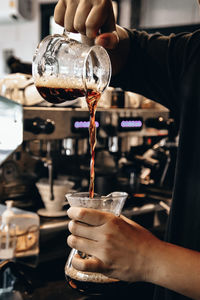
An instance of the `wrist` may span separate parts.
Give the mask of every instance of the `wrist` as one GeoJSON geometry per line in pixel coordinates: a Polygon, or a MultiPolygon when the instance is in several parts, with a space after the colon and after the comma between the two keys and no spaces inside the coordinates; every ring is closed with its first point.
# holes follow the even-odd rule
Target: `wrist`
{"type": "Polygon", "coordinates": [[[130,39],[127,30],[124,29],[124,28],[117,25],[116,28],[115,34],[117,35],[117,39],[118,41],[113,49],[107,49],[108,53],[109,54],[112,66],[112,75],[117,75],[123,68],[127,62],[129,53],[130,51],[130,39]]]}
{"type": "Polygon", "coordinates": [[[147,253],[145,256],[144,266],[143,281],[155,284],[157,283],[157,279],[160,275],[161,267],[162,264],[160,262],[161,253],[163,253],[167,243],[164,242],[155,237],[154,238],[153,242],[152,239],[146,249],[147,253]]]}

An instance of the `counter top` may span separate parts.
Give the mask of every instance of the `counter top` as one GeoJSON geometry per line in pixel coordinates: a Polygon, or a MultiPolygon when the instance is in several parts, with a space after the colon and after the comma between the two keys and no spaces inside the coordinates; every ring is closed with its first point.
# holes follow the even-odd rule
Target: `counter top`
{"type": "Polygon", "coordinates": [[[124,299],[127,300],[139,300],[143,299],[148,300],[152,300],[153,298],[154,286],[150,284],[144,283],[140,283],[130,284],[125,288],[121,290],[116,290],[118,291],[112,290],[107,295],[95,296],[88,296],[80,293],[74,290],[68,286],[67,282],[63,278],[63,280],[48,281],[44,281],[38,286],[34,288],[33,294],[29,295],[24,294],[22,300],[80,300],[113,300],[111,299],[120,300],[124,299]]]}
{"type": "Polygon", "coordinates": [[[123,300],[121,299],[130,300],[139,300],[143,299],[148,300],[153,300],[153,286],[151,285],[140,283],[135,284],[132,288],[117,294],[113,293],[108,295],[96,296],[90,296],[82,295],[68,287],[66,281],[54,281],[56,282],[51,282],[46,285],[35,290],[34,294],[22,299],[25,300],[66,300],[115,300],[123,300]]]}
{"type": "MultiPolygon", "coordinates": [[[[26,266],[22,266],[22,270],[27,280],[32,283],[33,290],[32,294],[28,294],[24,293],[24,288],[23,283],[16,284],[16,290],[21,292],[21,299],[16,299],[17,300],[84,300],[123,300],[139,300],[143,299],[148,300],[152,300],[153,296],[154,286],[150,284],[144,283],[132,283],[134,284],[127,283],[123,284],[118,290],[118,288],[114,290],[113,289],[109,290],[108,294],[100,296],[90,296],[84,295],[80,293],[73,289],[69,286],[65,277],[64,270],[67,258],[71,249],[67,249],[70,251],[65,251],[65,256],[44,260],[39,262],[38,266],[34,268],[26,266]]],[[[15,300],[15,299],[6,299],[4,300],[15,300]]]]}
{"type": "Polygon", "coordinates": [[[34,290],[33,294],[29,295],[23,295],[23,300],[65,300],[63,299],[70,300],[80,300],[84,298],[77,292],[68,287],[66,282],[63,280],[61,281],[56,281],[43,283],[42,285],[34,289],[34,290]]]}

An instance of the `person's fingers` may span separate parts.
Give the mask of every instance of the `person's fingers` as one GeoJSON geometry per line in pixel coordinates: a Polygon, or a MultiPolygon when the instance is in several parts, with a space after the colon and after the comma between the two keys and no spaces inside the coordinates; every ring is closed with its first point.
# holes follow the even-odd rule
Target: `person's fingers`
{"type": "Polygon", "coordinates": [[[115,48],[119,41],[118,36],[116,31],[116,27],[113,9],[111,0],[106,2],[100,1],[68,0],[68,1],[63,0],[59,0],[55,8],[54,15],[55,20],[59,25],[64,26],[67,31],[72,32],[79,32],[86,35],[88,37],[93,39],[97,37],[96,42],[98,44],[106,48],[111,49],[115,48]],[[100,33],[102,34],[98,37],[99,32],[100,33]]]}
{"type": "Polygon", "coordinates": [[[90,11],[87,18],[86,23],[86,35],[90,38],[95,38],[99,32],[113,32],[115,29],[115,21],[112,7],[105,6],[101,5],[94,5],[90,11]]]}
{"type": "Polygon", "coordinates": [[[97,251],[98,243],[96,241],[88,240],[90,239],[81,238],[77,236],[71,235],[69,235],[67,239],[67,243],[70,247],[78,250],[89,255],[95,255],[95,254],[97,251]]]}
{"type": "Polygon", "coordinates": [[[112,3],[113,2],[107,2],[108,4],[107,11],[109,11],[109,14],[107,14],[103,24],[102,23],[101,29],[101,33],[105,33],[112,32],[116,30],[116,24],[114,14],[112,3]]]}
{"type": "Polygon", "coordinates": [[[105,16],[106,16],[105,12],[105,8],[97,5],[96,5],[94,6],[93,6],[89,13],[87,18],[86,21],[86,35],[90,38],[95,38],[100,30],[105,20],[105,16]]]}
{"type": "Polygon", "coordinates": [[[94,240],[96,241],[97,235],[97,227],[91,226],[86,225],[86,224],[71,220],[68,224],[68,228],[69,230],[73,235],[89,239],[94,240]],[[93,229],[95,228],[95,230],[93,229]]]}
{"type": "Polygon", "coordinates": [[[106,268],[102,261],[94,257],[90,257],[89,259],[82,259],[79,255],[75,255],[73,258],[72,263],[73,267],[78,270],[88,272],[97,272],[102,273],[106,271],[106,268]]]}
{"type": "Polygon", "coordinates": [[[70,207],[67,212],[69,218],[74,220],[89,224],[89,225],[98,226],[99,226],[105,223],[108,219],[110,215],[110,214],[106,212],[102,212],[94,209],[83,208],[77,207],[70,207]]]}
{"type": "Polygon", "coordinates": [[[116,31],[115,31],[111,33],[105,33],[100,35],[96,37],[95,42],[96,45],[99,45],[107,49],[115,49],[117,46],[119,42],[119,37],[116,31]]]}
{"type": "Polygon", "coordinates": [[[85,35],[86,33],[86,20],[91,9],[92,5],[90,1],[81,1],[78,6],[76,12],[74,19],[74,28],[80,33],[85,35]]]}
{"type": "Polygon", "coordinates": [[[54,19],[56,23],[64,27],[64,22],[65,14],[66,6],[64,0],[59,0],[54,10],[54,19]]]}
{"type": "Polygon", "coordinates": [[[77,0],[71,0],[70,2],[69,0],[65,11],[64,22],[64,26],[67,31],[72,32],[77,32],[77,31],[74,27],[74,18],[76,13],[77,5],[78,5],[77,0]]]}

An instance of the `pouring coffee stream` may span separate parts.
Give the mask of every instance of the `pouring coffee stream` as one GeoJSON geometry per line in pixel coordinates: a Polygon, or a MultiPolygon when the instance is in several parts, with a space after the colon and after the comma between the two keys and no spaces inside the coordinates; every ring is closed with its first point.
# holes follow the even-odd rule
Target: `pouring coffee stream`
{"type": "Polygon", "coordinates": [[[95,156],[96,136],[96,131],[95,116],[97,105],[101,95],[100,93],[94,93],[92,94],[87,94],[86,99],[88,106],[90,114],[90,124],[89,128],[90,144],[91,154],[90,173],[90,179],[89,194],[92,199],[94,196],[94,184],[95,172],[94,168],[95,156]]]}

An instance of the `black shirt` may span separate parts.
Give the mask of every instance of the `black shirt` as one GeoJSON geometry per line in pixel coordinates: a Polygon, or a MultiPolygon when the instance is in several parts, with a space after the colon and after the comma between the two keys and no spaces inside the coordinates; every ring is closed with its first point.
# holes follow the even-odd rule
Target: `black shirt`
{"type": "MultiPolygon", "coordinates": [[[[171,209],[167,234],[167,241],[194,250],[200,251],[200,30],[193,33],[185,33],[177,35],[163,36],[159,34],[150,35],[144,32],[140,32],[133,30],[129,31],[131,42],[131,49],[127,64],[119,76],[115,77],[111,84],[127,90],[142,94],[147,97],[160,103],[170,109],[179,125],[179,143],[172,205],[171,209]]],[[[157,288],[155,299],[163,300],[188,299],[188,298],[168,290],[161,288],[157,288]]]]}

